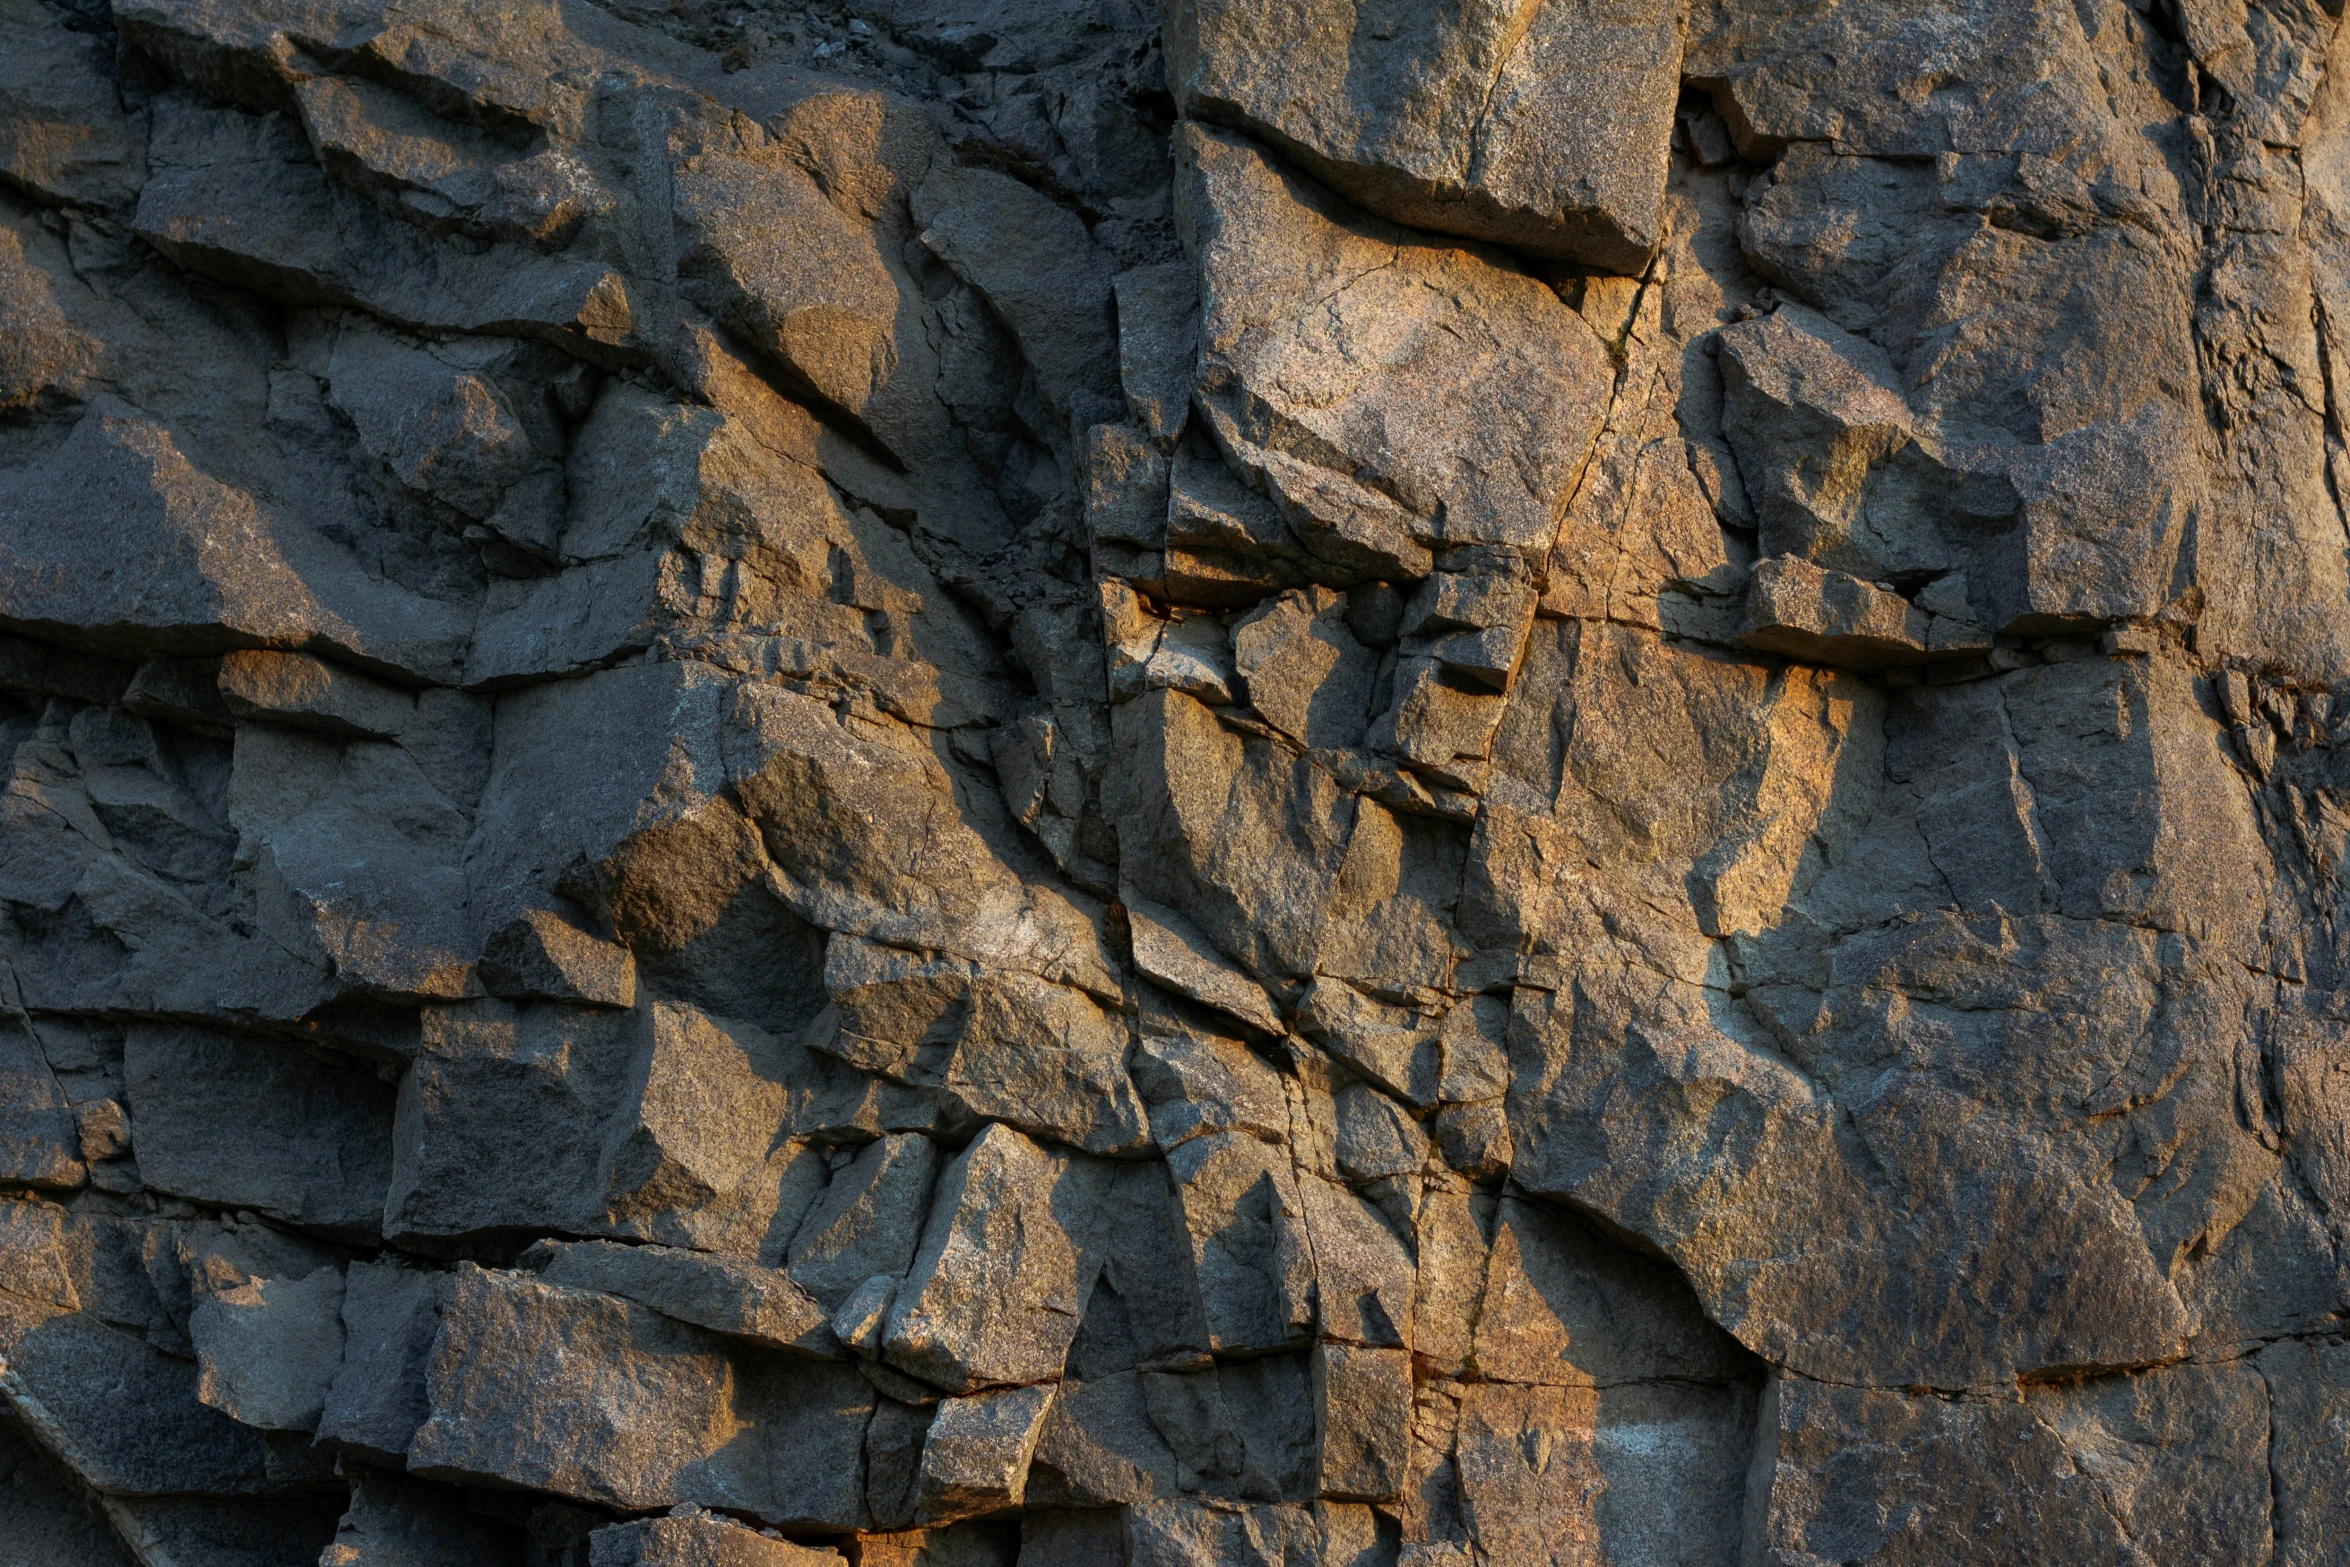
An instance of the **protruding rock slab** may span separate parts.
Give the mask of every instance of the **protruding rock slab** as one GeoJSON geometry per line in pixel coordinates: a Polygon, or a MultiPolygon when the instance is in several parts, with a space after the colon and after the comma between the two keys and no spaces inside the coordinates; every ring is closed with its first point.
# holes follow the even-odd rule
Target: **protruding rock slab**
{"type": "Polygon", "coordinates": [[[1095,1269],[1085,1252],[1088,1211],[1101,1186],[1095,1167],[1081,1157],[1048,1151],[1009,1127],[993,1124],[946,1168],[913,1267],[899,1290],[885,1331],[884,1355],[895,1366],[951,1392],[1049,1381],[1061,1375],[1095,1269]]]}
{"type": "Polygon", "coordinates": [[[1840,572],[1826,571],[1794,557],[1775,557],[1760,564],[1751,583],[1746,627],[1739,640],[1743,645],[1806,662],[1857,668],[1870,668],[1919,662],[1927,655],[1929,616],[1898,594],[1840,572]]]}
{"type": "Polygon", "coordinates": [[[668,1507],[683,1500],[743,1512],[779,1524],[851,1529],[867,1522],[857,1456],[875,1402],[868,1384],[847,1366],[741,1352],[717,1336],[612,1296],[552,1286],[522,1274],[460,1269],[427,1373],[431,1412],[406,1455],[410,1471],[432,1478],[525,1486],[627,1509],[668,1507]]]}
{"type": "Polygon", "coordinates": [[[1202,281],[1201,406],[1228,458],[1279,503],[1286,520],[1335,586],[1375,576],[1389,581],[1426,576],[1431,544],[1489,543],[1524,549],[1547,546],[1613,389],[1613,369],[1590,327],[1545,285],[1489,253],[1453,247],[1365,218],[1239,138],[1188,125],[1177,132],[1177,219],[1202,281]]]}
{"type": "Polygon", "coordinates": [[[635,1521],[595,1530],[589,1537],[589,1567],[821,1567],[842,1561],[837,1550],[800,1544],[763,1533],[730,1519],[689,1509],[668,1517],[635,1521]]]}
{"type": "Polygon", "coordinates": [[[1402,0],[1328,0],[1272,7],[1241,0],[1184,0],[1168,7],[1165,24],[1170,82],[1185,112],[1263,137],[1366,207],[1406,224],[1505,244],[1620,272],[1639,272],[1661,238],[1665,179],[1680,73],[1682,8],[1673,0],[1402,0]]]}
{"type": "Polygon", "coordinates": [[[672,1318],[765,1347],[830,1359],[839,1352],[819,1303],[781,1271],[736,1259],[665,1246],[627,1246],[591,1241],[549,1244],[544,1276],[549,1283],[595,1290],[633,1300],[672,1318]]]}
{"type": "Polygon", "coordinates": [[[1056,1396],[1056,1387],[1048,1385],[1000,1390],[942,1401],[926,1437],[917,1484],[916,1513],[925,1522],[938,1523],[1017,1510],[1024,1500],[1030,1464],[1056,1396]]]}

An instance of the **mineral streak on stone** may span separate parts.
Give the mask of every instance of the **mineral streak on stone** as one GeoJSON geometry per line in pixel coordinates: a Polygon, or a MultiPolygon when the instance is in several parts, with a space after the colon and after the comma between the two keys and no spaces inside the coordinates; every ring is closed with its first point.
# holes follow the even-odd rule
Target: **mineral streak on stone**
{"type": "Polygon", "coordinates": [[[527,0],[0,0],[0,1560],[45,1567],[1780,1567],[2029,1562],[2350,1567],[2350,412],[2350,34],[2333,5],[2193,0],[527,0]]]}

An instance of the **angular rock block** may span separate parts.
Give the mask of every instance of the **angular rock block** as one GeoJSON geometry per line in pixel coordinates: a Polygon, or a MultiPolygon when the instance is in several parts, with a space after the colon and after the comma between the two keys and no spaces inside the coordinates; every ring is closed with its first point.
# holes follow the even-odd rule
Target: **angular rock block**
{"type": "Polygon", "coordinates": [[[800,1544],[754,1530],[718,1515],[691,1510],[667,1517],[596,1529],[589,1537],[589,1567],[811,1567],[842,1559],[837,1551],[800,1544]]]}
{"type": "Polygon", "coordinates": [[[916,1518],[929,1523],[947,1523],[961,1518],[1017,1511],[1024,1501],[1030,1465],[1055,1400],[1056,1388],[1047,1385],[993,1391],[942,1400],[925,1439],[915,1498],[916,1518]]]}
{"type": "Polygon", "coordinates": [[[783,1272],[743,1261],[658,1245],[624,1246],[604,1241],[547,1244],[541,1274],[550,1284],[596,1291],[633,1300],[672,1318],[769,1348],[831,1358],[839,1353],[821,1306],[783,1272]]]}
{"type": "Polygon", "coordinates": [[[328,1233],[362,1237],[375,1233],[382,1221],[383,1192],[392,1175],[394,1091],[370,1070],[284,1045],[187,1028],[143,1024],[126,1031],[122,1065],[143,1177],[157,1189],[200,1201],[249,1208],[328,1233]]]}
{"type": "Polygon", "coordinates": [[[1106,1179],[1088,1160],[1047,1150],[1000,1123],[989,1127],[942,1171],[921,1241],[889,1314],[881,1351],[891,1365],[949,1392],[1050,1381],[1059,1376],[1099,1263],[1090,1250],[1089,1218],[1106,1179]]]}
{"type": "Polygon", "coordinates": [[[1170,80],[1185,111],[1262,136],[1362,204],[1403,224],[1469,236],[1620,272],[1638,272],[1662,237],[1665,174],[1680,76],[1681,39],[1677,7],[1652,0],[1571,0],[1384,8],[1341,1],[1269,15],[1229,0],[1183,0],[1166,19],[1170,80]]]}
{"type": "Polygon", "coordinates": [[[1187,125],[1179,134],[1178,211],[1202,289],[1201,380],[1194,395],[1226,457],[1268,495],[1335,585],[1427,576],[1434,544],[1489,544],[1522,549],[1549,540],[1569,482],[1595,436],[1610,381],[1605,352],[1583,320],[1540,283],[1484,254],[1451,248],[1360,217],[1248,141],[1187,125]]]}
{"type": "Polygon", "coordinates": [[[255,1279],[208,1294],[192,1311],[189,1328],[199,1362],[198,1399],[246,1425],[269,1430],[315,1430],[343,1356],[342,1308],[345,1284],[340,1270],[329,1267],[299,1279],[255,1279]]]}
{"type": "Polygon", "coordinates": [[[844,1365],[746,1360],[722,1338],[615,1297],[548,1285],[529,1276],[461,1268],[441,1320],[426,1378],[430,1412],[406,1453],[409,1470],[424,1476],[518,1485],[636,1510],[692,1502],[744,1511],[779,1524],[856,1528],[866,1520],[856,1458],[874,1404],[870,1387],[844,1365]]]}

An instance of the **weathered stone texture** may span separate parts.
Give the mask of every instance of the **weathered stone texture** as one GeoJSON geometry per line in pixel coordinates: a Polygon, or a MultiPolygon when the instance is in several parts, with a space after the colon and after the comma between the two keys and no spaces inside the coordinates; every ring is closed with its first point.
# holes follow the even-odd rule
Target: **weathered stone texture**
{"type": "Polygon", "coordinates": [[[1751,1567],[1821,1563],[2350,1563],[2350,950],[2340,927],[2350,843],[2350,32],[2331,5],[2280,0],[1159,0],[527,0],[0,0],[0,1558],[219,1567],[1751,1567]]]}

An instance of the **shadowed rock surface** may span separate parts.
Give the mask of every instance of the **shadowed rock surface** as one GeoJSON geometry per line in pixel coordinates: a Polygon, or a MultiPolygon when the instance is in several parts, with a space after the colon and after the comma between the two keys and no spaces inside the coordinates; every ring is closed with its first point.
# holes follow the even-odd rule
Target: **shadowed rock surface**
{"type": "Polygon", "coordinates": [[[2350,1564],[2350,412],[2350,34],[2328,4],[2202,0],[743,0],[0,0],[0,1561],[49,1567],[1927,1567],[1980,1562],[2350,1564]]]}

